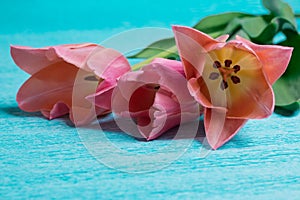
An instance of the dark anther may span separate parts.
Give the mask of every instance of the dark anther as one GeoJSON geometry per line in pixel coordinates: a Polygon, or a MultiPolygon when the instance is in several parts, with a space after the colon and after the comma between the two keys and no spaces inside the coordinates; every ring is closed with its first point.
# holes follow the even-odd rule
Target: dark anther
{"type": "Polygon", "coordinates": [[[235,65],[233,68],[235,73],[238,73],[236,72],[240,71],[240,66],[239,65],[235,65]]]}
{"type": "Polygon", "coordinates": [[[221,63],[219,61],[215,61],[213,65],[214,68],[220,68],[221,67],[221,63]]]}
{"type": "Polygon", "coordinates": [[[224,64],[225,62],[225,67],[231,67],[229,66],[233,63],[232,62],[231,60],[225,60],[224,64]]]}
{"type": "Polygon", "coordinates": [[[97,79],[98,78],[93,75],[89,76],[88,76],[84,78],[84,80],[91,81],[100,81],[97,79]]]}
{"type": "Polygon", "coordinates": [[[232,80],[234,84],[237,84],[241,82],[239,77],[235,76],[231,76],[231,80],[232,80]]]}
{"type": "Polygon", "coordinates": [[[228,83],[227,82],[223,80],[221,84],[221,89],[224,90],[228,88],[228,83]]]}
{"type": "Polygon", "coordinates": [[[213,72],[209,75],[209,79],[214,80],[216,80],[220,75],[220,74],[216,72],[213,72]]]}
{"type": "Polygon", "coordinates": [[[155,86],[154,88],[155,90],[159,90],[160,88],[159,84],[158,86],[155,86]]]}

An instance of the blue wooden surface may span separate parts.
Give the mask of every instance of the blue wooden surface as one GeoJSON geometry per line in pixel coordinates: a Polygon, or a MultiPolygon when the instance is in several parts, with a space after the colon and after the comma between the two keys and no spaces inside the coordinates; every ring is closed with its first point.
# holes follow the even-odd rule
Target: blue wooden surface
{"type": "MultiPolygon", "coordinates": [[[[201,137],[194,140],[187,138],[174,141],[170,139],[176,130],[157,140],[148,143],[136,140],[131,137],[121,133],[108,116],[101,124],[106,129],[105,136],[117,147],[129,154],[124,161],[110,152],[94,157],[85,147],[81,137],[87,132],[94,134],[93,130],[80,130],[69,126],[66,118],[49,121],[44,119],[39,113],[26,113],[18,109],[15,98],[18,88],[29,77],[14,65],[9,55],[9,44],[29,45],[37,47],[65,43],[76,43],[88,41],[97,43],[116,32],[126,29],[118,27],[100,30],[86,30],[93,29],[94,25],[84,27],[80,26],[76,27],[76,23],[68,18],[72,22],[75,30],[67,30],[57,31],[61,26],[48,27],[42,25],[42,31],[38,31],[37,25],[32,22],[22,19],[24,23],[28,23],[29,31],[25,29],[14,29],[13,25],[18,26],[18,22],[8,23],[1,28],[1,32],[8,32],[0,36],[0,98],[0,199],[26,199],[30,198],[61,199],[82,198],[121,199],[192,199],[197,198],[202,199],[299,199],[300,193],[300,115],[289,117],[284,117],[274,114],[268,119],[249,121],[236,137],[220,149],[212,152],[206,157],[201,157],[201,137]],[[160,163],[150,159],[147,163],[135,159],[140,156],[153,154],[159,157],[159,151],[164,147],[171,145],[172,141],[176,145],[191,144],[182,154],[171,163],[161,160],[160,163]],[[153,166],[152,172],[144,173],[131,173],[144,171],[145,167],[153,166]],[[47,28],[53,32],[46,32],[47,28]]],[[[190,26],[199,16],[224,11],[221,9],[257,12],[264,12],[258,1],[234,1],[243,3],[243,7],[233,3],[225,4],[218,8],[217,1],[212,1],[208,10],[194,3],[188,3],[181,5],[183,10],[190,10],[195,12],[187,14],[190,18],[185,17],[182,22],[190,26]]],[[[173,18],[164,19],[162,11],[157,13],[162,20],[163,26],[172,23],[173,18]]],[[[98,143],[99,151],[104,153],[105,149],[104,143],[98,143]]],[[[175,149],[165,154],[176,157],[178,153],[175,149]]],[[[133,27],[140,26],[143,22],[132,20],[133,27]]],[[[288,1],[299,10],[299,1],[288,1]]],[[[132,8],[128,11],[141,10],[143,5],[138,5],[132,8]]],[[[152,16],[144,17],[145,24],[149,25],[152,16]]],[[[114,5],[110,3],[107,9],[113,9],[114,5]]],[[[54,21],[60,17],[54,16],[54,21]]],[[[174,8],[174,12],[181,13],[174,8]]],[[[176,15],[173,19],[181,17],[176,15]]],[[[164,3],[165,9],[168,3],[164,3]]],[[[34,20],[27,16],[28,20],[34,20]]],[[[72,12],[68,9],[67,14],[72,12]]]]}

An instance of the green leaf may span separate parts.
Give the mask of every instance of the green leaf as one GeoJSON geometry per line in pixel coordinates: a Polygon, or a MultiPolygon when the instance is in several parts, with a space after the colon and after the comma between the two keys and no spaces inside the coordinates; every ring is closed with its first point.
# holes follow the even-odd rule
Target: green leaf
{"type": "Polygon", "coordinates": [[[273,18],[272,16],[268,15],[264,15],[260,16],[253,16],[249,17],[237,18],[233,19],[227,26],[224,31],[224,33],[232,35],[231,36],[231,38],[238,33],[235,32],[240,32],[240,30],[243,30],[244,35],[247,35],[250,40],[256,43],[263,44],[269,44],[273,42],[273,37],[274,39],[275,35],[281,31],[286,31],[288,30],[296,33],[297,31],[293,25],[287,20],[286,19],[281,17],[277,17],[273,18]]]}
{"type": "MultiPolygon", "coordinates": [[[[231,20],[224,29],[222,35],[227,34],[231,35],[230,36],[230,39],[233,39],[237,32],[239,32],[241,29],[241,19],[239,18],[235,18],[231,20]]],[[[247,37],[249,36],[246,33],[247,37]]],[[[244,30],[243,32],[245,33],[244,30]]]]}
{"type": "Polygon", "coordinates": [[[297,36],[287,38],[287,40],[279,44],[281,45],[294,47],[294,48],[291,60],[286,71],[280,79],[273,85],[276,101],[276,105],[288,105],[293,103],[299,100],[300,98],[300,64],[299,66],[300,60],[300,35],[295,35],[297,36]]]}
{"type": "Polygon", "coordinates": [[[281,17],[277,17],[273,18],[268,24],[265,20],[263,23],[263,18],[264,18],[268,17],[266,16],[262,17],[258,17],[256,18],[262,18],[258,20],[259,19],[252,20],[249,24],[246,20],[242,22],[242,26],[248,34],[253,42],[264,44],[272,43],[273,39],[278,32],[288,30],[296,33],[297,31],[293,25],[287,20],[281,17]],[[257,23],[257,27],[255,30],[255,23],[257,23]]]}
{"type": "Polygon", "coordinates": [[[297,101],[299,101],[300,97],[300,77],[296,78],[289,78],[284,76],[277,80],[276,82],[273,86],[273,88],[275,96],[275,100],[276,106],[284,106],[289,105],[297,101]]]}
{"type": "Polygon", "coordinates": [[[275,93],[276,105],[282,106],[289,105],[297,101],[299,101],[300,97],[300,64],[299,66],[300,60],[300,35],[293,32],[288,34],[288,36],[286,40],[280,43],[280,45],[294,47],[293,53],[290,62],[286,71],[280,79],[273,85],[274,93],[275,93]]]}
{"type": "Polygon", "coordinates": [[[300,39],[300,35],[295,33],[290,33],[286,35],[288,36],[286,40],[280,43],[280,45],[292,47],[294,47],[293,53],[291,59],[291,60],[287,69],[283,76],[286,77],[296,78],[300,76],[300,39]]]}
{"type": "Polygon", "coordinates": [[[224,30],[223,34],[228,34],[231,36],[230,39],[234,39],[235,35],[239,35],[248,39],[257,42],[256,40],[261,38],[263,40],[259,43],[269,43],[273,40],[272,39],[276,33],[277,29],[271,33],[271,31],[265,29],[269,29],[268,21],[264,18],[268,18],[265,16],[248,16],[250,17],[237,18],[233,19],[226,27],[224,30]],[[262,34],[267,36],[268,37],[262,37],[262,34]],[[265,34],[265,30],[268,33],[266,34],[265,34]]]}
{"type": "Polygon", "coordinates": [[[244,30],[241,29],[239,30],[234,34],[230,37],[232,38],[235,38],[236,35],[238,35],[246,39],[250,40],[249,36],[248,35],[244,30]]]}
{"type": "Polygon", "coordinates": [[[255,17],[247,17],[241,20],[241,25],[243,29],[251,38],[255,38],[259,36],[264,29],[268,26],[268,24],[264,19],[263,17],[259,16],[255,17]]]}
{"type": "Polygon", "coordinates": [[[292,116],[296,114],[300,109],[300,104],[299,102],[295,102],[291,104],[286,106],[275,106],[275,111],[278,115],[279,114],[286,116],[292,116]]]}
{"type": "MultiPolygon", "coordinates": [[[[175,46],[175,39],[173,38],[166,38],[168,39],[163,39],[155,42],[151,44],[141,51],[134,55],[127,57],[130,58],[147,58],[152,57],[162,52],[166,51],[171,48],[175,46]]],[[[178,53],[176,52],[169,52],[171,53],[164,55],[168,58],[178,59],[178,53]]]]}
{"type": "Polygon", "coordinates": [[[291,7],[286,3],[281,0],[263,0],[263,5],[270,11],[272,15],[279,17],[285,18],[287,20],[297,29],[296,21],[294,15],[294,13],[291,7]]]}
{"type": "MultiPolygon", "coordinates": [[[[225,13],[206,17],[199,22],[194,26],[194,28],[203,32],[204,32],[214,38],[215,38],[223,34],[224,34],[224,29],[230,21],[238,17],[241,18],[241,17],[254,16],[248,14],[236,12],[231,12],[233,13],[225,13]]],[[[161,53],[175,46],[175,42],[174,38],[166,38],[168,39],[163,39],[155,42],[151,44],[141,51],[136,54],[132,55],[127,58],[145,58],[156,57],[156,55],[161,53]]],[[[171,51],[169,54],[165,54],[165,58],[169,58],[176,59],[179,57],[177,53],[177,52],[172,53],[171,51]]]]}
{"type": "Polygon", "coordinates": [[[194,28],[201,31],[206,33],[210,35],[210,34],[214,33],[214,35],[213,37],[217,37],[221,35],[222,35],[223,31],[227,26],[230,22],[236,18],[241,18],[246,17],[253,16],[253,15],[237,12],[231,12],[227,13],[224,13],[216,15],[212,15],[204,18],[195,25],[194,28]],[[217,33],[219,34],[215,34],[215,33],[217,33]]]}

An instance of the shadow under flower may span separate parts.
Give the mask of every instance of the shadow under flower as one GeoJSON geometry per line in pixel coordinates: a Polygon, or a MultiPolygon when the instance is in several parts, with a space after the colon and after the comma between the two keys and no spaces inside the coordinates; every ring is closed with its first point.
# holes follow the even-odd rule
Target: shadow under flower
{"type": "MultiPolygon", "coordinates": [[[[90,129],[95,130],[103,131],[107,134],[114,133],[121,134],[124,136],[129,137],[138,141],[145,142],[152,142],[140,137],[135,137],[127,133],[119,127],[112,113],[107,115],[99,117],[98,120],[91,124],[85,126],[77,127],[76,128],[90,129]]],[[[189,128],[189,122],[181,125],[186,127],[184,134],[178,135],[179,126],[174,127],[170,129],[166,132],[157,138],[156,140],[170,140],[189,139],[193,139],[203,144],[205,137],[205,131],[204,126],[203,119],[198,119],[198,125],[197,132],[189,131],[188,126],[189,128]]],[[[19,107],[15,107],[11,106],[12,107],[0,107],[0,110],[6,114],[18,117],[34,117],[44,119],[46,118],[39,112],[28,112],[22,111],[19,107]]],[[[64,122],[68,126],[74,128],[75,126],[71,121],[67,115],[66,115],[59,118],[59,120],[64,122]]],[[[236,147],[241,145],[244,146],[246,142],[240,142],[242,137],[234,137],[231,143],[236,147]]],[[[194,125],[196,123],[190,123],[194,125]]]]}
{"type": "MultiPolygon", "coordinates": [[[[203,118],[199,118],[198,123],[197,131],[195,134],[195,128],[188,128],[192,126],[190,125],[195,125],[195,122],[187,123],[182,124],[181,126],[187,126],[183,128],[185,134],[178,135],[179,126],[174,127],[170,129],[166,132],[154,140],[162,141],[167,140],[179,140],[183,139],[184,140],[188,139],[189,140],[193,140],[197,141],[201,143],[203,148],[208,149],[206,150],[211,150],[211,148],[205,139],[206,137],[204,126],[203,118]]],[[[102,131],[107,135],[112,134],[122,134],[122,136],[135,140],[142,142],[152,142],[140,137],[135,137],[120,128],[114,118],[113,114],[109,114],[105,116],[100,118],[92,124],[85,126],[80,128],[97,130],[102,131]]],[[[252,143],[248,139],[245,141],[243,136],[239,135],[231,140],[230,144],[220,148],[243,148],[248,142],[252,143]]]]}
{"type": "MultiPolygon", "coordinates": [[[[195,131],[195,127],[191,132],[189,128],[191,125],[195,126],[195,122],[182,124],[184,132],[184,134],[178,135],[177,135],[179,130],[179,126],[174,127],[170,129],[166,132],[157,138],[156,140],[171,140],[176,139],[174,140],[183,139],[193,139],[197,140],[201,142],[203,141],[205,137],[204,124],[202,119],[198,121],[198,126],[196,134],[195,131]]],[[[140,137],[135,137],[131,135],[125,131],[120,128],[115,119],[113,115],[114,114],[109,114],[105,116],[100,118],[92,124],[80,127],[81,128],[94,129],[92,130],[98,129],[107,133],[108,135],[110,131],[111,132],[122,134],[123,134],[129,137],[134,138],[139,141],[146,142],[152,142],[140,137]]]]}
{"type": "Polygon", "coordinates": [[[26,112],[22,110],[18,107],[17,106],[15,106],[10,107],[1,107],[0,110],[1,110],[5,113],[9,115],[15,116],[18,117],[35,117],[44,118],[42,114],[39,112],[26,112]]]}
{"type": "MultiPolygon", "coordinates": [[[[9,115],[17,117],[23,117],[27,118],[28,117],[33,118],[31,117],[36,118],[45,119],[50,120],[46,118],[38,111],[39,112],[26,112],[20,109],[19,107],[15,106],[16,107],[10,106],[12,107],[0,107],[0,111],[1,111],[9,115]]],[[[74,127],[76,126],[71,122],[71,121],[68,116],[68,114],[65,115],[58,118],[58,119],[64,122],[67,126],[74,127]]]]}

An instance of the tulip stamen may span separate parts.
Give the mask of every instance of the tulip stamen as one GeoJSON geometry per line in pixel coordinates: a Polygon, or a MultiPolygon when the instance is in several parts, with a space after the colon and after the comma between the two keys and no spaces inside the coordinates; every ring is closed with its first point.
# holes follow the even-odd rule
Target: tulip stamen
{"type": "Polygon", "coordinates": [[[215,72],[210,73],[209,78],[210,80],[214,80],[218,79],[221,74],[222,79],[223,79],[220,87],[221,87],[222,90],[225,90],[227,87],[228,89],[228,81],[227,83],[228,78],[230,78],[233,84],[237,84],[241,82],[240,78],[237,76],[231,74],[235,73],[235,74],[239,72],[241,67],[238,65],[234,65],[232,68],[231,66],[233,62],[232,61],[232,60],[227,59],[224,61],[224,65],[223,67],[219,61],[214,61],[213,66],[214,68],[218,69],[219,73],[215,72]]]}
{"type": "Polygon", "coordinates": [[[89,75],[91,76],[87,76],[83,79],[85,80],[90,81],[99,81],[99,78],[94,75],[89,75]]]}
{"type": "Polygon", "coordinates": [[[221,63],[219,61],[215,61],[213,65],[214,68],[221,68],[221,63]]]}
{"type": "Polygon", "coordinates": [[[229,68],[232,63],[232,60],[226,60],[224,61],[225,67],[229,68]]]}

